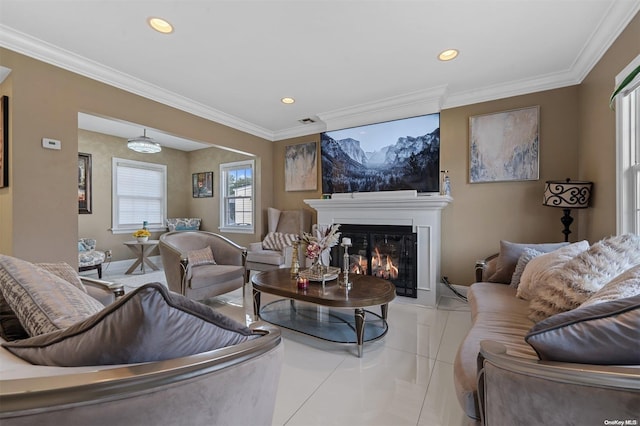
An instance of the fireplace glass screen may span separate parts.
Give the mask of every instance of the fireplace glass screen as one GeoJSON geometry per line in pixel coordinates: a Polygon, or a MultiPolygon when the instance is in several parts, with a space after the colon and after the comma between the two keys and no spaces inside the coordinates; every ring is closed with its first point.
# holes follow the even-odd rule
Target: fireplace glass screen
{"type": "MultiPolygon", "coordinates": [[[[349,270],[351,274],[365,274],[389,280],[395,284],[397,295],[417,298],[417,280],[416,235],[410,226],[353,225],[343,224],[340,229],[342,237],[350,237],[353,245],[349,249],[349,270]]],[[[343,269],[343,256],[344,252],[342,246],[335,246],[332,252],[332,264],[343,269]]]]}

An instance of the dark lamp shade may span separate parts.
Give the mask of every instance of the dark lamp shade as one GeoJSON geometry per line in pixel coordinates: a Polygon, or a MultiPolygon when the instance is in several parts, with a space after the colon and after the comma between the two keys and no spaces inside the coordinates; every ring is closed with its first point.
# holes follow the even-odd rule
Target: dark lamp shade
{"type": "Polygon", "coordinates": [[[591,196],[593,183],[585,181],[573,181],[568,179],[564,181],[547,181],[545,188],[543,205],[567,209],[588,208],[591,196]]]}

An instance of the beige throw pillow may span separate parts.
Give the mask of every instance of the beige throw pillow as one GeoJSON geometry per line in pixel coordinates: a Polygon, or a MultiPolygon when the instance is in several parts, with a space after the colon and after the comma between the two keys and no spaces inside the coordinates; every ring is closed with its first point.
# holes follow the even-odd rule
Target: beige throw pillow
{"type": "Polygon", "coordinates": [[[196,250],[192,250],[187,253],[188,263],[192,267],[194,266],[210,264],[216,264],[211,248],[208,246],[204,248],[196,250]]]}
{"type": "Polygon", "coordinates": [[[606,238],[594,244],[587,250],[581,253],[569,261],[561,268],[554,268],[543,274],[536,286],[536,292],[529,303],[529,317],[532,321],[537,322],[558,313],[567,311],[577,308],[602,287],[623,272],[632,267],[640,264],[640,236],[632,234],[606,238]]]}
{"type": "Polygon", "coordinates": [[[585,240],[583,240],[558,249],[548,253],[542,254],[529,261],[521,275],[520,282],[517,288],[517,297],[526,300],[531,300],[536,291],[535,289],[545,273],[557,268],[562,268],[564,264],[589,248],[589,243],[585,240]]]}
{"type": "Polygon", "coordinates": [[[567,243],[556,243],[528,244],[514,243],[502,240],[500,243],[500,251],[496,263],[496,272],[488,278],[488,282],[495,282],[507,284],[511,282],[512,276],[515,270],[518,260],[524,251],[525,248],[531,248],[546,253],[569,244],[567,243]]]}

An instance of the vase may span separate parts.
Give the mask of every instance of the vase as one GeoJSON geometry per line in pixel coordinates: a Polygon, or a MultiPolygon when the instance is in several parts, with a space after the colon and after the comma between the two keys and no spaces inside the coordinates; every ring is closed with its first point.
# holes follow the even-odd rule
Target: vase
{"type": "Polygon", "coordinates": [[[137,241],[141,243],[146,242],[147,242],[149,237],[137,237],[137,241]]]}

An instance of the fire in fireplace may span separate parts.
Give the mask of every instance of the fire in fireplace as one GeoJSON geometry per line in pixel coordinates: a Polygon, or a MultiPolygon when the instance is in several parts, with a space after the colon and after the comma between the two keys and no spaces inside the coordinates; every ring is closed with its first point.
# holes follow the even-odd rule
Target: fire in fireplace
{"type": "MultiPolygon", "coordinates": [[[[403,296],[417,298],[417,283],[416,234],[412,232],[412,226],[355,225],[351,224],[343,224],[340,229],[343,237],[351,238],[352,246],[349,250],[349,272],[355,274],[366,274],[389,280],[396,285],[396,294],[403,296]]],[[[343,254],[342,247],[336,245],[332,251],[332,264],[343,269],[343,254]]]]}

